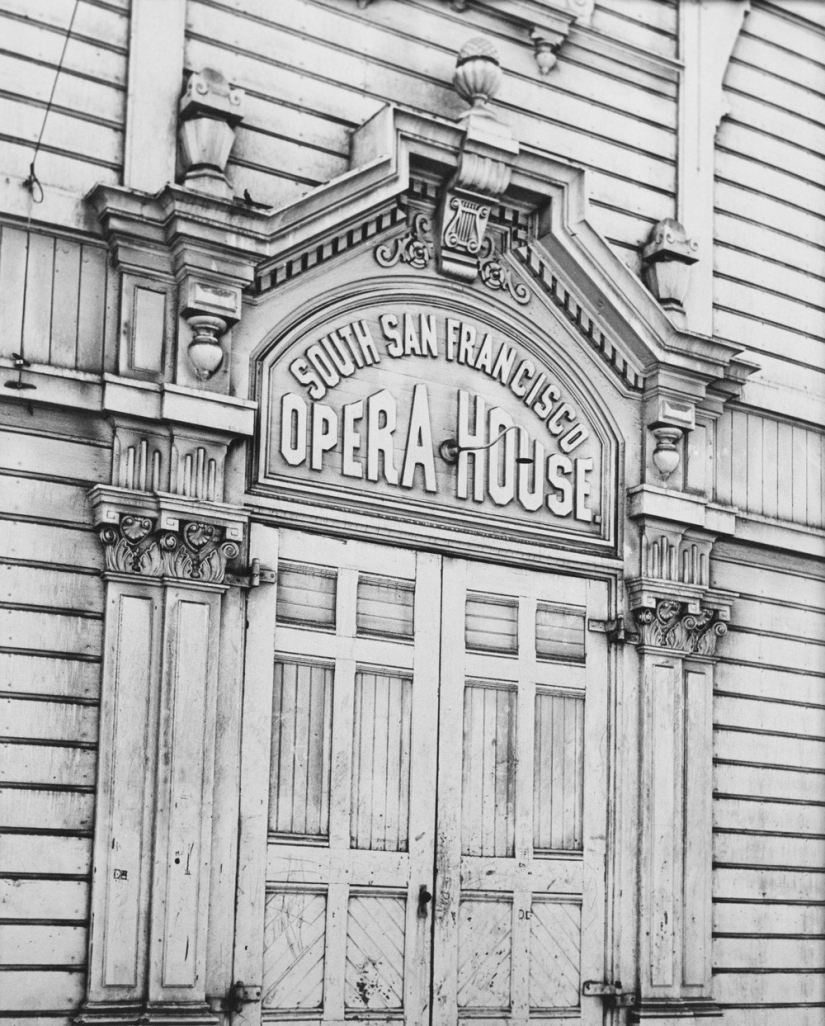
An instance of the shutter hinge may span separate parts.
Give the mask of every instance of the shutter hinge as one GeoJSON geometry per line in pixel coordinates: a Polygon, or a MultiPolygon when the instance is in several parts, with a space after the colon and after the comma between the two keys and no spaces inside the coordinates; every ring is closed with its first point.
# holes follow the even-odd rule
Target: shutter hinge
{"type": "Polygon", "coordinates": [[[627,992],[622,989],[621,983],[610,984],[594,981],[585,981],[582,987],[582,996],[600,997],[603,1001],[617,1007],[631,1007],[635,1000],[635,992],[627,992]]]}
{"type": "Polygon", "coordinates": [[[261,566],[260,559],[254,558],[247,570],[234,573],[226,573],[225,580],[227,584],[244,588],[255,588],[262,584],[276,584],[276,571],[261,566]]]}
{"type": "Polygon", "coordinates": [[[639,644],[639,634],[626,629],[624,617],[620,616],[614,619],[606,620],[600,620],[588,619],[588,631],[606,634],[610,642],[617,644],[639,644]]]}

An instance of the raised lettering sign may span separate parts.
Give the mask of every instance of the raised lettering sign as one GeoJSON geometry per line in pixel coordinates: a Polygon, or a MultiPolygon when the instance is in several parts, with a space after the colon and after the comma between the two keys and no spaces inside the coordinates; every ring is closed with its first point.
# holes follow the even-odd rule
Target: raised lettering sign
{"type": "Polygon", "coordinates": [[[442,508],[498,519],[503,515],[518,522],[553,526],[581,535],[604,538],[603,519],[606,489],[611,479],[605,464],[606,440],[590,410],[529,343],[511,338],[476,319],[407,303],[404,308],[368,309],[336,320],[295,340],[270,364],[267,398],[267,439],[262,470],[264,482],[288,481],[318,485],[320,495],[359,494],[385,504],[392,497],[408,512],[420,505],[432,511],[442,508]]]}

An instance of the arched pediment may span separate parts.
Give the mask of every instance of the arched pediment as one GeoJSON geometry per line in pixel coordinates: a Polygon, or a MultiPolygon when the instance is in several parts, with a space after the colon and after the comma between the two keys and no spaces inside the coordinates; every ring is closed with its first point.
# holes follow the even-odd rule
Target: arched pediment
{"type": "Polygon", "coordinates": [[[615,554],[617,546],[616,502],[622,471],[622,430],[598,386],[598,376],[590,375],[571,341],[571,328],[539,306],[531,315],[496,296],[480,304],[469,290],[431,277],[402,274],[345,284],[302,303],[265,338],[257,353],[256,396],[260,404],[260,436],[252,490],[283,505],[307,503],[358,516],[367,513],[428,530],[458,530],[469,535],[615,554]]]}

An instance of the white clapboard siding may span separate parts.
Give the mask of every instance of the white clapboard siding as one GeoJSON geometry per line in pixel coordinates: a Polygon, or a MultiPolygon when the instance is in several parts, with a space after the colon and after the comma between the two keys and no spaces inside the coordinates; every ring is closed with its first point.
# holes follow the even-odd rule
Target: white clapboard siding
{"type": "Polygon", "coordinates": [[[0,603],[18,601],[24,596],[26,605],[48,607],[55,609],[68,609],[99,615],[103,599],[103,583],[100,577],[46,568],[25,567],[0,564],[0,603]]]}
{"type": "Polygon", "coordinates": [[[820,805],[790,804],[786,802],[757,800],[749,796],[745,798],[717,798],[714,808],[716,825],[725,824],[719,829],[772,832],[776,834],[796,834],[802,836],[825,836],[825,804],[820,805]]]}
{"type": "MultiPolygon", "coordinates": [[[[726,1007],[726,1021],[749,1024],[769,1021],[755,1015],[760,1005],[789,1004],[777,1020],[793,1026],[806,1021],[791,1004],[823,1001],[819,983],[825,976],[825,825],[825,652],[822,613],[825,584],[817,568],[799,557],[756,552],[731,544],[722,545],[711,569],[715,587],[736,589],[740,596],[734,607],[735,626],[724,641],[715,673],[714,718],[714,998],[726,1007]],[[742,1005],[743,1018],[730,1018],[736,1005],[742,1005]]],[[[744,461],[756,481],[763,464],[744,461]]],[[[734,411],[734,428],[748,426],[741,411],[734,411]]]]}
{"type": "MultiPolygon", "coordinates": [[[[473,26],[440,5],[431,5],[418,33],[410,33],[408,15],[394,4],[362,13],[355,7],[323,2],[275,6],[256,0],[218,0],[208,3],[192,1],[188,26],[186,60],[189,67],[218,63],[233,81],[263,98],[286,101],[312,115],[312,135],[294,142],[287,125],[279,124],[277,106],[256,104],[255,115],[247,117],[229,164],[235,192],[243,186],[263,201],[283,202],[285,186],[290,194],[337,174],[343,156],[341,126],[360,124],[386,102],[397,102],[443,116],[456,117],[464,107],[449,85],[456,53],[473,26]],[[338,81],[331,82],[323,72],[334,60],[338,81]],[[388,61],[387,54],[402,54],[404,60],[388,61]]],[[[552,151],[602,173],[593,184],[593,197],[656,219],[673,213],[675,137],[675,108],[671,96],[653,95],[630,77],[623,77],[617,61],[609,71],[590,69],[586,59],[561,67],[552,80],[537,76],[532,51],[523,40],[498,39],[507,73],[501,113],[522,141],[544,149],[552,137],[552,151]]],[[[634,226],[632,244],[637,244],[638,228],[634,226]]]]}
{"type": "MultiPolygon", "coordinates": [[[[120,2],[79,3],[72,34],[68,42],[49,115],[44,127],[44,116],[66,38],[66,32],[74,5],[57,0],[4,0],[0,5],[0,36],[4,53],[0,105],[7,209],[24,218],[31,204],[21,186],[29,174],[34,144],[43,129],[35,172],[48,200],[42,209],[69,227],[93,228],[82,199],[97,182],[119,184],[122,174],[129,7],[120,2]]],[[[9,337],[0,330],[4,344],[9,337]]],[[[43,341],[48,353],[48,336],[43,341]]]]}
{"type": "Polygon", "coordinates": [[[38,835],[17,834],[5,837],[0,852],[0,873],[50,874],[55,875],[82,876],[88,874],[91,860],[91,839],[87,837],[45,837],[38,835]]]}
{"type": "MultiPolygon", "coordinates": [[[[2,942],[14,946],[14,956],[0,960],[0,1007],[10,1013],[57,1013],[50,1026],[78,1007],[84,996],[91,839],[93,826],[104,593],[101,546],[92,529],[86,493],[92,484],[108,480],[111,457],[107,425],[86,416],[35,411],[10,404],[4,409],[0,438],[0,740],[0,920],[4,920],[2,942]]],[[[98,367],[102,356],[107,277],[104,251],[34,234],[28,240],[29,255],[36,251],[43,280],[33,290],[41,305],[2,314],[11,331],[44,346],[41,359],[62,350],[67,364],[76,363],[84,347],[77,342],[89,328],[98,367]],[[51,306],[73,319],[72,335],[61,331],[51,306]]],[[[6,258],[26,253],[26,235],[5,230],[0,265],[10,279],[6,258]]]]}
{"type": "MultiPolygon", "coordinates": [[[[825,286],[820,245],[817,256],[811,251],[825,231],[825,63],[822,58],[825,41],[820,27],[807,22],[803,10],[814,11],[819,5],[809,3],[794,11],[769,3],[753,3],[735,46],[724,81],[729,112],[718,131],[716,154],[716,230],[714,298],[714,334],[750,348],[763,363],[762,380],[780,382],[774,360],[792,360],[801,387],[810,386],[810,371],[822,369],[825,338],[825,286]]],[[[800,510],[790,500],[793,491],[781,487],[775,499],[773,481],[789,472],[787,463],[768,440],[764,459],[771,462],[765,511],[762,498],[749,496],[749,510],[822,527],[823,505],[820,487],[813,509],[800,510]]],[[[822,446],[814,458],[815,472],[822,482],[822,446]]]]}
{"type": "Polygon", "coordinates": [[[750,1005],[738,1009],[730,1006],[725,1006],[724,1019],[726,1026],[822,1026],[823,1005],[806,1006],[800,1003],[787,1002],[781,1006],[769,1005],[761,1007],[750,1005]]]}
{"type": "MultiPolygon", "coordinates": [[[[0,974],[0,1015],[7,1011],[24,1009],[28,1012],[35,1011],[48,1011],[77,1008],[83,999],[85,986],[85,974],[80,971],[50,970],[10,970],[0,974]]],[[[32,1020],[27,1016],[25,1020],[27,1026],[32,1020]]]]}
{"type": "Polygon", "coordinates": [[[83,790],[71,791],[32,787],[25,789],[0,786],[0,819],[7,828],[30,830],[41,830],[47,823],[50,829],[79,833],[91,831],[94,823],[94,789],[90,785],[83,790]]]}
{"type": "Polygon", "coordinates": [[[0,924],[0,948],[3,952],[4,961],[11,965],[44,964],[67,965],[82,965],[86,958],[87,931],[85,927],[75,926],[0,924]]]}
{"type": "Polygon", "coordinates": [[[717,937],[752,935],[751,939],[770,938],[777,935],[790,935],[815,936],[825,934],[825,906],[801,903],[795,904],[755,903],[732,900],[718,900],[714,906],[713,929],[717,937]]]}
{"type": "Polygon", "coordinates": [[[667,2],[654,4],[647,3],[643,0],[598,0],[593,13],[592,27],[613,37],[630,43],[648,52],[670,57],[677,57],[677,13],[675,5],[667,2]]]}

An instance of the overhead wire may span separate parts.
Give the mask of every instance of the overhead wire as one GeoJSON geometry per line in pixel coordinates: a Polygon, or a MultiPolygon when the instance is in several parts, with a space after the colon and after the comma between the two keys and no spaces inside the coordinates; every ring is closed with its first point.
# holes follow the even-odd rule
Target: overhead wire
{"type": "Polygon", "coordinates": [[[44,115],[43,120],[30,165],[30,175],[23,183],[23,187],[27,188],[31,194],[34,203],[43,203],[44,195],[42,185],[36,175],[35,165],[42,141],[48,117],[53,105],[57,85],[71,35],[80,0],[75,0],[74,5],[64,41],[60,58],[57,67],[50,95],[44,115]]]}
{"type": "MultiPolygon", "coordinates": [[[[52,108],[59,78],[62,69],[80,2],[75,0],[55,74],[50,95],[30,164],[29,175],[21,185],[30,192],[31,204],[41,204],[44,199],[44,191],[36,173],[36,161],[42,142],[49,114],[52,108]]],[[[12,354],[13,365],[17,372],[17,378],[4,381],[4,387],[16,390],[35,389],[36,385],[23,382],[22,378],[23,370],[31,365],[25,356],[25,316],[29,276],[29,260],[31,237],[30,229],[32,216],[32,208],[30,204],[26,227],[25,266],[24,270],[22,303],[23,319],[21,323],[20,352],[12,354]]]]}

